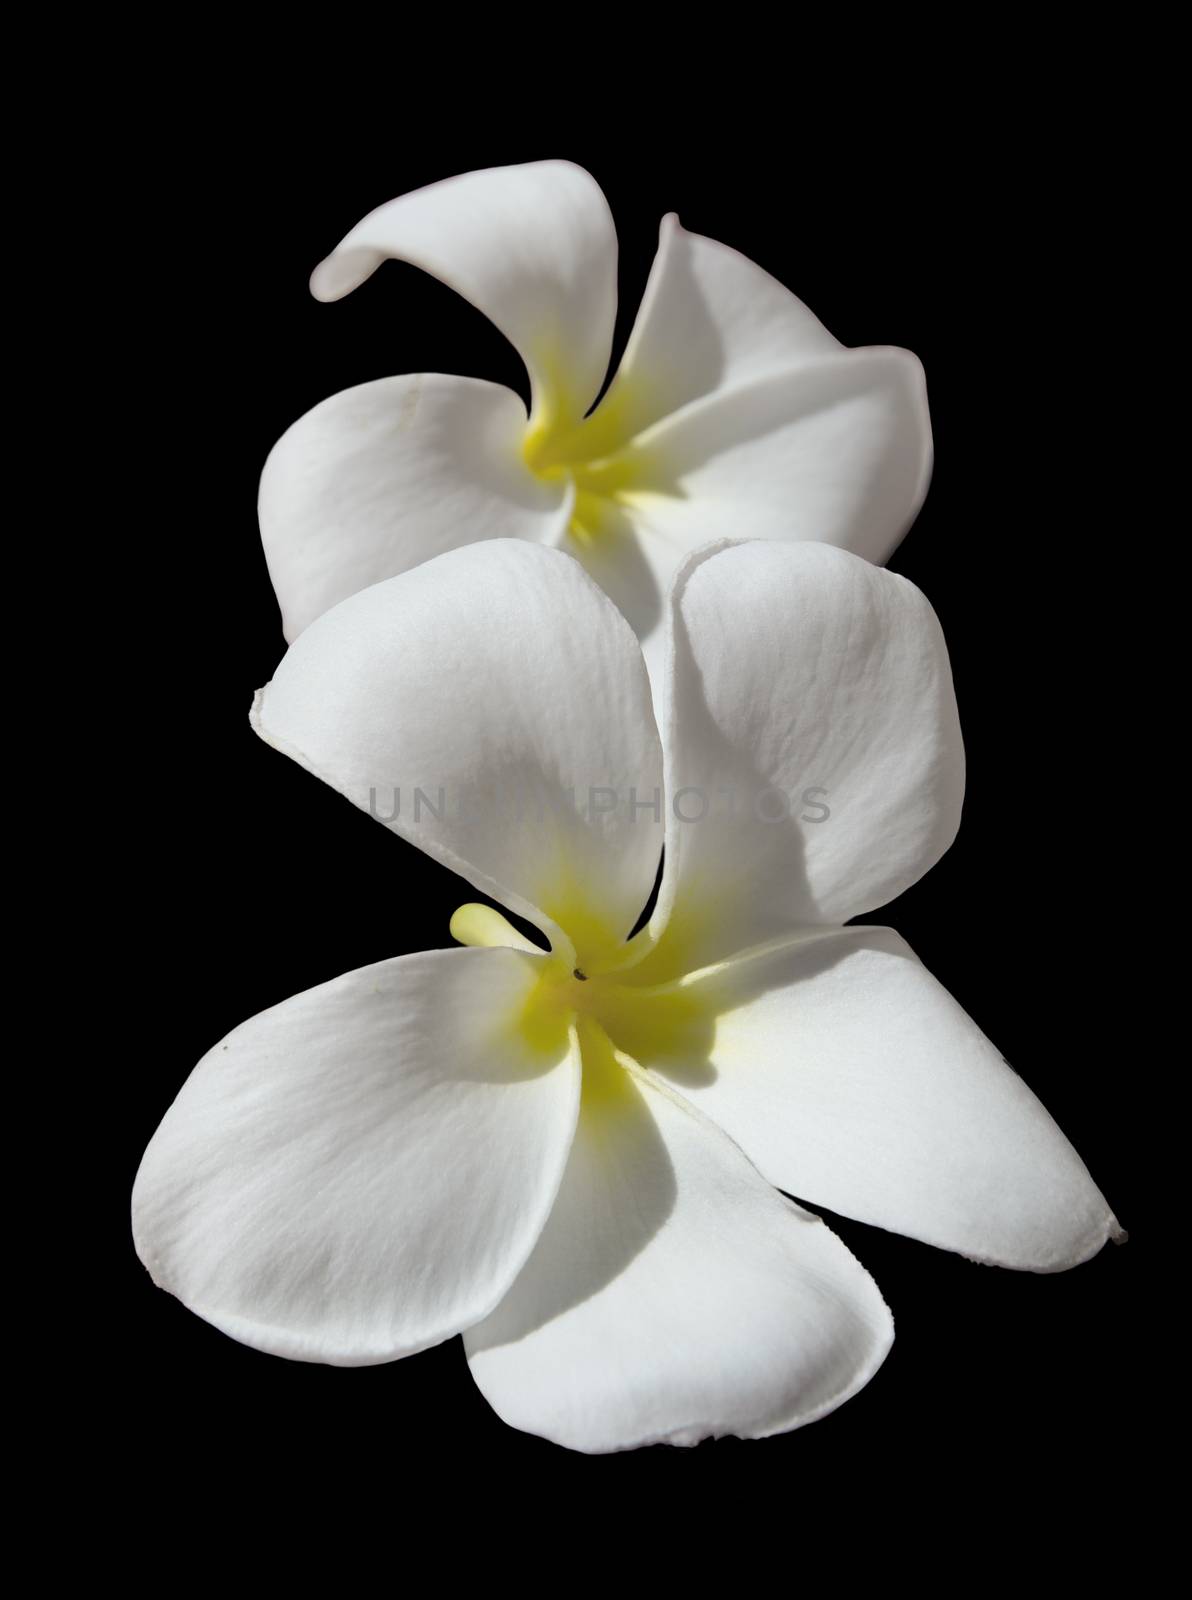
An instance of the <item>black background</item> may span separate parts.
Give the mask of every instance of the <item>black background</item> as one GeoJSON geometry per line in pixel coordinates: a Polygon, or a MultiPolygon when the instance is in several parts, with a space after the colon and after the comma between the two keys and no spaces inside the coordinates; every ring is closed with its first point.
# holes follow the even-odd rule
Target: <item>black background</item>
{"type": "Polygon", "coordinates": [[[118,864],[138,934],[122,954],[117,1023],[128,1040],[104,1190],[105,1317],[121,1352],[111,1382],[124,1429],[154,1435],[164,1470],[216,1478],[232,1504],[254,1495],[262,1479],[321,1490],[343,1475],[382,1487],[391,1474],[515,1484],[518,1496],[593,1491],[682,1497],[691,1510],[730,1485],[830,1483],[855,1496],[877,1482],[1007,1484],[1027,1495],[1058,1479],[1096,1504],[1121,1492],[1135,1388],[1123,1378],[1146,1239],[1138,1237],[1129,1009],[1114,980],[1114,947],[1129,919],[1114,850],[1133,776],[1121,759],[1114,574],[1097,553],[1114,513],[1105,416],[1117,377],[1104,331],[1124,202],[1106,183],[1100,132],[1051,122],[912,127],[890,112],[851,145],[794,120],[785,139],[678,126],[616,141],[526,117],[458,131],[440,120],[411,142],[379,118],[367,127],[300,118],[229,134],[214,107],[209,124],[145,141],[120,176],[142,247],[104,308],[133,403],[115,417],[130,559],[119,643],[137,672],[123,758],[136,804],[118,864]],[[903,344],[925,362],[937,462],[927,505],[891,563],[934,601],[949,642],[970,761],[960,839],[929,876],[879,917],[897,927],[1051,1109],[1135,1239],[1066,1274],[1041,1278],[988,1269],[876,1230],[829,1218],[878,1281],[898,1324],[894,1352],[870,1386],[827,1420],[789,1436],[588,1460],[504,1427],[473,1388],[458,1340],[389,1367],[347,1371],[290,1363],[235,1345],[150,1284],[127,1237],[127,1198],[141,1150],[194,1062],[240,1020],[342,971],[406,951],[449,945],[448,916],[471,891],[257,739],[246,721],[253,691],[268,680],[284,648],[255,524],[256,477],[275,437],[321,397],[402,370],[463,372],[526,388],[516,355],[478,313],[415,269],[390,263],[343,303],[320,306],[307,293],[308,272],[365,211],[398,193],[462,170],[554,155],[585,165],[607,193],[622,241],[618,354],[644,285],[663,212],[742,251],[798,293],[845,344],[903,344]]]}

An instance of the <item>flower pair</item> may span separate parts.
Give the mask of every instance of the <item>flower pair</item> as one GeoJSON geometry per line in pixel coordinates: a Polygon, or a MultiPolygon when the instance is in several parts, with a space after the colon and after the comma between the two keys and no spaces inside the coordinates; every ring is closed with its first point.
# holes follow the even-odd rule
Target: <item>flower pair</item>
{"type": "MultiPolygon", "coordinates": [[[[892,930],[844,924],[888,902],[927,870],[951,842],[960,816],[963,758],[950,675],[937,621],[907,582],[845,550],[799,539],[701,544],[722,516],[715,495],[658,463],[660,418],[675,434],[705,430],[704,472],[721,473],[739,444],[714,444],[707,418],[786,416],[782,457],[809,424],[807,524],[755,518],[748,501],[733,530],[811,534],[815,519],[842,543],[883,525],[879,559],[913,512],[926,470],[925,424],[914,463],[887,425],[867,434],[861,417],[890,419],[886,398],[851,388],[856,353],[818,353],[788,370],[778,359],[828,337],[801,306],[739,256],[668,231],[622,375],[585,421],[612,329],[604,217],[587,178],[558,163],[470,176],[383,208],[316,274],[316,289],[340,293],[399,248],[474,296],[527,355],[534,404],[516,439],[490,423],[489,396],[448,420],[447,380],[391,380],[403,397],[383,424],[348,398],[322,441],[293,429],[265,472],[262,523],[294,643],[256,702],[253,725],[263,736],[540,934],[540,946],[489,904],[462,905],[451,930],[466,948],[388,960],[333,981],[252,1019],[196,1068],[146,1152],[133,1197],[137,1247],[157,1281],[244,1342],[298,1359],[368,1365],[406,1355],[462,1331],[477,1384],[506,1420],[581,1450],[762,1435],[809,1422],[849,1397],[879,1366],[893,1337],[889,1313],[869,1276],[824,1224],[776,1191],[993,1263],[1048,1272],[1090,1256],[1117,1226],[1071,1146],[1020,1080],[892,930]],[[550,536],[520,514],[538,505],[519,479],[509,521],[473,520],[464,489],[447,492],[441,464],[514,443],[527,477],[551,495],[550,536]],[[657,611],[631,619],[653,675],[607,580],[626,539],[645,547],[661,525],[658,501],[689,519],[657,558],[657,611]],[[409,483],[434,484],[413,526],[459,544],[434,558],[410,544],[409,483]],[[549,246],[517,210],[550,193],[549,246]],[[642,354],[691,347],[690,370],[642,354]],[[269,519],[288,472],[290,521],[269,519]]],[[[515,451],[481,485],[511,485],[515,451]]]]}

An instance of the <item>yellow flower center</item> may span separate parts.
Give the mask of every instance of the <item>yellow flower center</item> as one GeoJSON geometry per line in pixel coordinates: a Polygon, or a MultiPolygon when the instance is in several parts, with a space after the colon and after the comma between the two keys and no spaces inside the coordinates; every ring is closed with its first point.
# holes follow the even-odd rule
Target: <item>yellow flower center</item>
{"type": "Polygon", "coordinates": [[[709,1059],[715,1035],[716,1012],[707,993],[672,982],[653,984],[641,981],[645,968],[625,964],[625,945],[615,952],[605,944],[589,945],[589,955],[571,946],[545,955],[522,938],[496,909],[475,903],[460,907],[451,919],[451,933],[463,944],[532,949],[541,959],[540,972],[516,1016],[506,1020],[533,1058],[556,1060],[564,1054],[571,1028],[576,1027],[583,1055],[583,1102],[585,1111],[612,1104],[625,1092],[619,1080],[630,1068],[671,1062],[688,1067],[709,1059]]]}
{"type": "Polygon", "coordinates": [[[620,509],[632,503],[635,493],[647,488],[659,488],[657,454],[643,449],[626,436],[625,419],[628,413],[627,385],[619,383],[605,398],[594,413],[576,423],[567,420],[565,414],[544,407],[528,424],[523,443],[523,457],[532,474],[547,482],[573,482],[575,501],[569,532],[581,545],[618,530],[620,509]]]}

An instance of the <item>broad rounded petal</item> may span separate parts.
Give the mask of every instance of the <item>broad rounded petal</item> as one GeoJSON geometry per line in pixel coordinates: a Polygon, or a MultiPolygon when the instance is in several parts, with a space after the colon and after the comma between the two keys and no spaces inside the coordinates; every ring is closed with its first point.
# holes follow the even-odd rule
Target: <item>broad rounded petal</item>
{"type": "Polygon", "coordinates": [[[905,579],[827,545],[753,542],[717,547],[691,560],[674,589],[666,753],[668,798],[666,868],[652,929],[663,941],[640,970],[640,981],[660,982],[808,925],[840,923],[890,900],[920,877],[946,849],[958,827],[963,789],[963,752],[947,656],[939,624],[923,595],[905,579]]]}
{"type": "Polygon", "coordinates": [[[437,951],[378,963],[299,995],[243,1024],[205,1057],[187,1081],[146,1150],[133,1193],[133,1220],[138,1252],[155,1280],[201,1316],[238,1340],[290,1358],[350,1366],[388,1361],[438,1342],[488,1314],[528,1256],[555,1199],[574,1127],[580,1078],[575,1047],[524,1041],[515,1024],[544,960],[501,950],[437,951]]]}
{"type": "Polygon", "coordinates": [[[691,1445],[708,1436],[763,1437],[821,1418],[861,1388],[880,1365],[892,1340],[892,1321],[873,1281],[826,1225],[777,1194],[724,1135],[681,1099],[608,1061],[594,1061],[592,1034],[585,1035],[583,1110],[558,1200],[531,1258],[501,1306],[464,1338],[471,1368],[480,1389],[506,1423],[592,1454],[659,1442],[691,1445]]]}
{"type": "Polygon", "coordinates": [[[732,248],[684,229],[673,213],[662,220],[658,249],[643,300],[618,371],[598,411],[615,414],[621,438],[626,439],[685,405],[710,394],[837,354],[843,348],[799,299],[763,269],[732,248]]]}
{"type": "Polygon", "coordinates": [[[993,1264],[1041,1272],[1062,1270],[1086,1259],[1121,1230],[1078,1155],[1032,1092],[896,933],[885,928],[848,928],[720,968],[688,985],[688,998],[716,1017],[713,1041],[702,1058],[651,1061],[734,1138],[771,1182],[817,1206],[993,1264]]]}
{"type": "Polygon", "coordinates": [[[262,538],[288,641],[341,599],[455,547],[480,540],[508,536],[553,542],[565,533],[572,496],[561,484],[547,484],[530,473],[520,454],[527,421],[521,399],[503,387],[468,378],[430,374],[395,377],[364,384],[330,397],[302,417],[282,436],[267,459],[260,484],[259,511],[262,538]]]}
{"type": "Polygon", "coordinates": [[[661,784],[661,757],[642,654],[626,622],[575,561],[561,552],[514,540],[495,540],[454,551],[355,595],[322,616],[295,641],[254,708],[254,724],[262,736],[487,894],[556,935],[560,924],[578,943],[620,943],[630,934],[654,885],[662,833],[646,806],[661,784]]]}
{"type": "Polygon", "coordinates": [[[902,350],[874,348],[852,351],[714,395],[663,421],[636,440],[636,487],[630,498],[635,516],[660,536],[689,550],[712,538],[739,537],[817,541],[845,548],[879,564],[888,558],[917,514],[927,490],[932,462],[931,434],[922,369],[914,356],[902,350]]]}
{"type": "Polygon", "coordinates": [[[483,311],[517,348],[531,374],[535,413],[548,412],[577,423],[600,390],[608,367],[616,309],[617,239],[605,197],[589,174],[569,162],[552,160],[476,171],[435,183],[380,206],[355,226],[313,274],[310,287],[319,300],[336,300],[360,285],[387,257],[414,263],[452,287],[483,311]]]}

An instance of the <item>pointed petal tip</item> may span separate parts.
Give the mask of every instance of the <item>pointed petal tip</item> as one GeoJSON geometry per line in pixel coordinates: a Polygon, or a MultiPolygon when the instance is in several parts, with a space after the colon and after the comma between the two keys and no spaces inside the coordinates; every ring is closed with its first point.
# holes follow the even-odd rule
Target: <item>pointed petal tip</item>
{"type": "Polygon", "coordinates": [[[982,1264],[1010,1270],[1031,1272],[1041,1276],[1050,1276],[1071,1271],[1091,1261],[1102,1252],[1107,1243],[1117,1246],[1127,1242],[1128,1234],[1120,1225],[1115,1216],[1106,1209],[1101,1218],[1065,1244],[1056,1243],[1050,1251],[1034,1258],[1015,1259],[1009,1256],[976,1256],[972,1258],[982,1264]]]}

